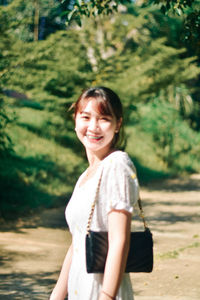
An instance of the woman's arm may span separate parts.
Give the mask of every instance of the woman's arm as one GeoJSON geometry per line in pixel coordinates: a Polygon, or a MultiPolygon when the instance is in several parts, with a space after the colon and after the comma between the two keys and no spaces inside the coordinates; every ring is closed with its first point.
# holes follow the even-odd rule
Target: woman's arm
{"type": "Polygon", "coordinates": [[[124,273],[128,254],[129,248],[130,239],[131,221],[131,213],[124,211],[116,210],[112,210],[108,216],[108,238],[109,246],[105,269],[103,282],[102,291],[99,297],[99,300],[107,300],[114,299],[116,296],[124,273]]]}
{"type": "Polygon", "coordinates": [[[72,243],[70,247],[71,248],[69,248],[64,260],[60,274],[57,282],[55,287],[54,288],[50,297],[50,300],[64,300],[68,292],[68,276],[72,258],[73,248],[72,243]]]}

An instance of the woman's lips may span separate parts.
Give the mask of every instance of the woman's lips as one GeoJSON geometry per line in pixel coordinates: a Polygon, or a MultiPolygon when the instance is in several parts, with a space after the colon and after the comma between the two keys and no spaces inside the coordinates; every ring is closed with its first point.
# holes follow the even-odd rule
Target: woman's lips
{"type": "Polygon", "coordinates": [[[101,136],[96,136],[87,134],[87,136],[86,134],[87,138],[94,140],[99,140],[103,137],[101,136]]]}

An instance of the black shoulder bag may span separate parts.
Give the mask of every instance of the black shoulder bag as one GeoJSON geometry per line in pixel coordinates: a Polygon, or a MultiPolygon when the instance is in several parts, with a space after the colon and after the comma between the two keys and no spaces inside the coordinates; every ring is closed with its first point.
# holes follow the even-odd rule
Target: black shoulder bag
{"type": "MultiPolygon", "coordinates": [[[[135,232],[131,232],[130,246],[125,272],[152,272],[153,268],[153,241],[152,234],[150,230],[147,225],[142,207],[142,203],[140,197],[138,200],[138,204],[140,211],[140,217],[142,218],[144,226],[144,231],[135,232]]],[[[91,210],[89,217],[87,226],[87,230],[85,242],[86,248],[86,268],[88,273],[103,273],[104,271],[107,256],[108,248],[108,232],[99,232],[90,230],[92,218],[96,202],[101,180],[101,177],[100,177],[94,201],[92,205],[91,210]]]]}

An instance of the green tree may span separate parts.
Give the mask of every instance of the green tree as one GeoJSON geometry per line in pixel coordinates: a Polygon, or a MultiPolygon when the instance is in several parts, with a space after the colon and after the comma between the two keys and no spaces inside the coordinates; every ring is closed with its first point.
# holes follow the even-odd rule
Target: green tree
{"type": "Polygon", "coordinates": [[[5,108],[2,101],[0,101],[0,157],[10,154],[13,152],[13,144],[11,139],[7,131],[7,129],[10,123],[13,123],[14,118],[6,112],[5,108]]]}
{"type": "MultiPolygon", "coordinates": [[[[160,28],[165,32],[164,36],[166,39],[166,30],[168,30],[168,39],[170,36],[170,40],[166,40],[166,44],[180,48],[188,48],[181,57],[186,57],[197,56],[196,59],[199,64],[200,60],[200,48],[199,44],[200,36],[200,0],[172,0],[130,1],[112,1],[108,0],[102,1],[94,0],[85,2],[77,0],[72,2],[71,10],[66,12],[68,22],[75,20],[80,26],[84,21],[84,17],[94,17],[111,14],[111,15],[118,10],[121,9],[121,4],[126,5],[131,13],[136,16],[140,14],[144,14],[146,8],[155,12],[152,19],[152,13],[149,13],[149,16],[145,16],[151,21],[146,25],[147,29],[153,25],[157,25],[154,28],[155,39],[160,35],[162,36],[160,28]],[[160,22],[155,22],[156,15],[159,16],[160,22]],[[163,15],[159,14],[159,10],[163,15]]],[[[197,77],[190,82],[190,90],[194,88],[193,97],[195,103],[189,117],[191,121],[192,126],[198,130],[200,127],[200,118],[197,116],[200,115],[199,102],[199,92],[198,88],[199,84],[199,79],[197,77]]],[[[181,96],[177,98],[184,98],[184,102],[191,97],[188,94],[185,98],[183,92],[181,96]]],[[[92,51],[89,56],[94,56],[92,51]]],[[[93,66],[95,63],[95,59],[93,59],[93,66]]],[[[179,90],[185,91],[185,88],[179,90]]],[[[100,64],[103,64],[102,60],[100,64]]]]}
{"type": "Polygon", "coordinates": [[[63,11],[65,11],[70,1],[66,1],[65,4],[57,0],[32,0],[25,2],[21,0],[14,0],[10,1],[8,6],[4,6],[9,16],[9,23],[10,29],[16,36],[22,40],[27,42],[41,40],[46,38],[50,34],[59,30],[65,29],[66,26],[64,17],[62,15],[63,11]]]}
{"type": "MultiPolygon", "coordinates": [[[[119,0],[114,1],[110,0],[102,0],[104,1],[96,0],[86,1],[78,0],[74,0],[76,1],[72,1],[71,10],[66,11],[67,19],[68,22],[75,20],[81,27],[82,23],[82,20],[83,16],[90,17],[96,17],[100,15],[107,15],[112,14],[112,13],[117,11],[120,4],[124,4],[132,2],[131,0],[123,0],[119,1],[119,0]]],[[[65,1],[66,0],[62,1],[65,2],[65,1]]]]}
{"type": "Polygon", "coordinates": [[[0,50],[1,48],[0,55],[0,149],[1,155],[5,155],[13,151],[13,144],[11,140],[10,136],[7,130],[7,128],[14,119],[7,109],[4,100],[4,90],[6,87],[10,76],[13,72],[17,65],[16,61],[20,55],[19,50],[21,43],[17,40],[15,36],[10,33],[9,20],[9,15],[7,11],[4,7],[0,7],[0,21],[1,19],[0,34],[1,37],[0,42],[0,50]]]}
{"type": "Polygon", "coordinates": [[[190,163],[184,167],[191,171],[196,171],[194,161],[195,157],[199,157],[199,151],[198,146],[200,142],[200,135],[195,134],[195,132],[188,126],[187,122],[183,121],[175,108],[169,103],[164,102],[160,99],[156,99],[145,106],[139,106],[140,120],[139,126],[141,126],[143,131],[147,132],[152,136],[154,143],[154,150],[157,154],[167,166],[168,168],[172,168],[176,170],[180,169],[182,165],[181,160],[187,156],[191,158],[190,163]]]}
{"type": "Polygon", "coordinates": [[[33,125],[21,124],[31,130],[45,135],[49,138],[55,138],[57,141],[66,145],[70,137],[72,129],[71,121],[67,120],[67,110],[84,87],[90,85],[92,80],[92,71],[87,59],[86,49],[79,41],[79,31],[59,31],[51,35],[45,40],[38,43],[25,43],[21,49],[21,55],[18,59],[17,63],[17,67],[14,72],[10,74],[6,84],[7,88],[25,93],[29,96],[27,101],[19,101],[15,105],[27,106],[44,110],[48,112],[47,117],[43,121],[42,127],[38,128],[38,125],[33,125]]]}
{"type": "Polygon", "coordinates": [[[115,11],[117,11],[120,5],[124,4],[133,3],[133,2],[138,3],[143,6],[148,6],[153,4],[157,5],[164,14],[171,12],[180,16],[183,16],[185,25],[185,33],[186,39],[191,38],[195,38],[199,37],[200,19],[199,0],[167,0],[135,1],[121,1],[115,0],[117,1],[107,0],[101,1],[97,0],[85,1],[77,0],[72,2],[72,9],[67,11],[66,10],[67,18],[68,22],[74,19],[81,27],[82,21],[82,17],[85,16],[89,17],[93,16],[95,17],[102,14],[106,15],[111,14],[115,11]]]}
{"type": "Polygon", "coordinates": [[[129,13],[117,14],[110,19],[100,18],[94,21],[86,22],[80,32],[82,36],[82,42],[88,50],[88,54],[95,76],[95,84],[102,84],[103,82],[117,88],[122,95],[128,105],[143,101],[147,101],[161,93],[165,93],[165,100],[173,102],[181,108],[187,101],[191,101],[189,86],[186,85],[188,81],[197,77],[200,71],[195,62],[195,57],[184,58],[185,49],[177,49],[168,45],[166,38],[160,38],[152,40],[152,36],[150,28],[148,28],[150,10],[141,9],[139,14],[135,16],[129,13]],[[178,96],[180,100],[179,104],[176,100],[178,96]]]}

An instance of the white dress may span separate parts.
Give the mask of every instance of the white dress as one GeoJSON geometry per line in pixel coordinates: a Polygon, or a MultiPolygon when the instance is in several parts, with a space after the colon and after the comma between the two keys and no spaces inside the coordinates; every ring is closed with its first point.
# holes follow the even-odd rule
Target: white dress
{"type": "MultiPolygon", "coordinates": [[[[85,176],[85,171],[78,179],[71,198],[66,210],[66,219],[72,236],[73,248],[73,254],[72,261],[69,273],[68,286],[68,300],[97,300],[101,291],[102,286],[103,274],[88,274],[86,270],[85,257],[85,237],[88,218],[95,195],[100,177],[101,177],[101,182],[97,200],[92,220],[91,229],[98,231],[108,231],[107,222],[108,213],[112,209],[123,209],[132,212],[134,205],[138,198],[138,183],[135,172],[134,166],[129,157],[125,152],[119,151],[115,151],[102,160],[94,176],[81,186],[80,185],[81,179],[85,176]]],[[[122,280],[116,299],[117,300],[133,300],[133,292],[129,275],[125,273],[122,280]]]]}

